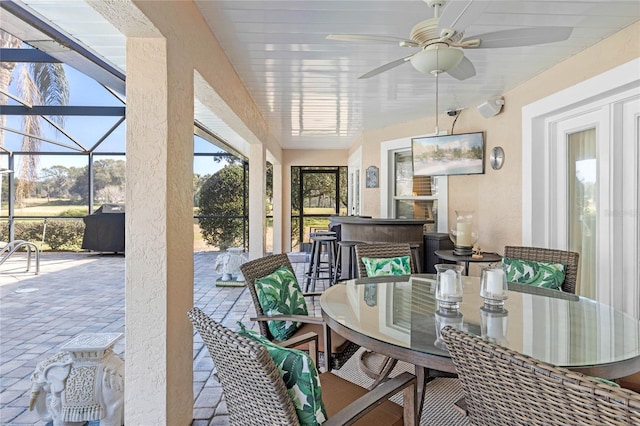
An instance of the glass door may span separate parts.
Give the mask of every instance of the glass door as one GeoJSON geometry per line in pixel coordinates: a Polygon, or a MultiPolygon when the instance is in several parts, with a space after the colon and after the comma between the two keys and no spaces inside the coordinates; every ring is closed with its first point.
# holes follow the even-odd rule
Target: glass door
{"type": "Polygon", "coordinates": [[[292,248],[298,248],[301,252],[311,248],[309,237],[311,233],[321,230],[328,230],[331,215],[347,215],[347,167],[292,167],[292,248]]]}
{"type": "Polygon", "coordinates": [[[567,135],[568,210],[568,250],[579,252],[581,261],[579,274],[580,294],[589,298],[596,298],[596,221],[598,210],[598,171],[595,128],[574,132],[567,135]]]}

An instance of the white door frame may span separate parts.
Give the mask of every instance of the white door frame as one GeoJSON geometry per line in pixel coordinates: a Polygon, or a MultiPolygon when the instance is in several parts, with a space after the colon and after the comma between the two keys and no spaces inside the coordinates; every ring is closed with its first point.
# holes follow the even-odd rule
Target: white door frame
{"type": "MultiPolygon", "coordinates": [[[[597,299],[640,318],[639,266],[629,258],[640,254],[638,215],[638,170],[639,161],[637,135],[622,135],[623,129],[629,127],[629,117],[625,118],[625,99],[640,97],[640,57],[611,70],[523,107],[522,114],[522,183],[522,245],[566,249],[568,241],[563,232],[563,219],[556,219],[557,213],[566,200],[559,200],[557,187],[562,185],[558,166],[562,160],[562,149],[558,149],[558,136],[572,129],[572,120],[579,129],[579,116],[591,117],[592,121],[599,123],[596,127],[600,142],[617,141],[617,143],[600,143],[598,149],[598,165],[599,192],[604,199],[599,200],[598,227],[599,248],[597,248],[597,283],[610,283],[604,286],[598,285],[597,299]],[[624,181],[628,187],[623,195],[620,183],[624,181]],[[630,218],[617,217],[618,213],[624,216],[631,214],[630,218]]],[[[630,126],[637,129],[637,121],[630,126]]]]}
{"type": "Polygon", "coordinates": [[[347,215],[351,215],[354,211],[353,209],[357,204],[359,208],[354,210],[356,215],[360,215],[362,207],[362,145],[348,158],[348,186],[351,190],[348,193],[348,210],[347,215]],[[354,181],[356,174],[359,178],[359,182],[354,181]],[[357,170],[360,173],[356,173],[357,170]]]}
{"type": "MultiPolygon", "coordinates": [[[[394,200],[392,196],[393,186],[392,179],[395,174],[394,153],[401,150],[410,150],[412,138],[432,136],[436,134],[432,133],[401,138],[382,142],[380,145],[380,199],[380,218],[393,218],[395,214],[394,207],[394,200]]],[[[438,215],[437,232],[448,233],[448,176],[438,176],[438,215]]],[[[438,134],[447,134],[442,131],[438,134]]]]}

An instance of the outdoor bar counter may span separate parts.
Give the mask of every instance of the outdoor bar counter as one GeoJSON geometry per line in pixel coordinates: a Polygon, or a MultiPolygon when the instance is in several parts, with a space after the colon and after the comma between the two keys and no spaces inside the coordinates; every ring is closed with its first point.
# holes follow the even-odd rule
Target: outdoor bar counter
{"type": "Polygon", "coordinates": [[[351,241],[360,241],[370,243],[379,242],[383,242],[419,244],[419,259],[423,259],[423,235],[424,225],[429,221],[420,219],[399,219],[377,218],[366,218],[355,216],[330,216],[330,223],[340,224],[341,239],[351,241]]]}

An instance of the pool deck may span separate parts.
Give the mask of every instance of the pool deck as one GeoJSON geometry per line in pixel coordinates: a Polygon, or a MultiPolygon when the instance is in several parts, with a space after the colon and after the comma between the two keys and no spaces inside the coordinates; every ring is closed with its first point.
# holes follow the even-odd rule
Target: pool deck
{"type": "MultiPolygon", "coordinates": [[[[125,260],[123,255],[88,253],[47,253],[41,253],[39,276],[34,274],[35,266],[32,262],[31,272],[26,272],[26,253],[17,253],[0,267],[0,424],[13,426],[28,425],[46,425],[36,414],[28,409],[30,394],[30,376],[37,363],[60,351],[60,346],[79,334],[102,332],[124,332],[125,286],[125,260]]],[[[255,314],[250,295],[246,287],[221,287],[214,285],[220,276],[214,269],[215,258],[219,252],[194,252],[194,304],[225,325],[234,326],[236,321],[252,324],[249,318],[255,314]]],[[[211,378],[212,362],[200,338],[196,335],[194,339],[194,425],[228,425],[228,418],[220,385],[211,378]]],[[[293,263],[297,276],[302,276],[306,265],[302,261],[293,263]]],[[[124,338],[114,348],[116,353],[122,354],[124,350],[124,338]]],[[[304,256],[298,256],[296,260],[304,260],[304,256]]]]}

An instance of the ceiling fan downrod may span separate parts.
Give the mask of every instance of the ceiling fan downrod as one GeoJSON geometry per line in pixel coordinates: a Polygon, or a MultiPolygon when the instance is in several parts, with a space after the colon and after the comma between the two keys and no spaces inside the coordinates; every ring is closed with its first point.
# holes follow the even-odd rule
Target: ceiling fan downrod
{"type": "Polygon", "coordinates": [[[435,118],[436,122],[435,127],[435,133],[436,137],[439,133],[438,120],[438,113],[439,107],[438,103],[439,99],[439,84],[438,86],[439,78],[439,74],[442,72],[439,67],[438,60],[438,50],[437,52],[438,47],[436,45],[436,69],[430,72],[435,76],[435,118]]]}
{"type": "Polygon", "coordinates": [[[440,8],[445,4],[445,0],[424,0],[427,5],[432,8],[434,9],[434,18],[439,18],[440,16],[440,8]]]}

